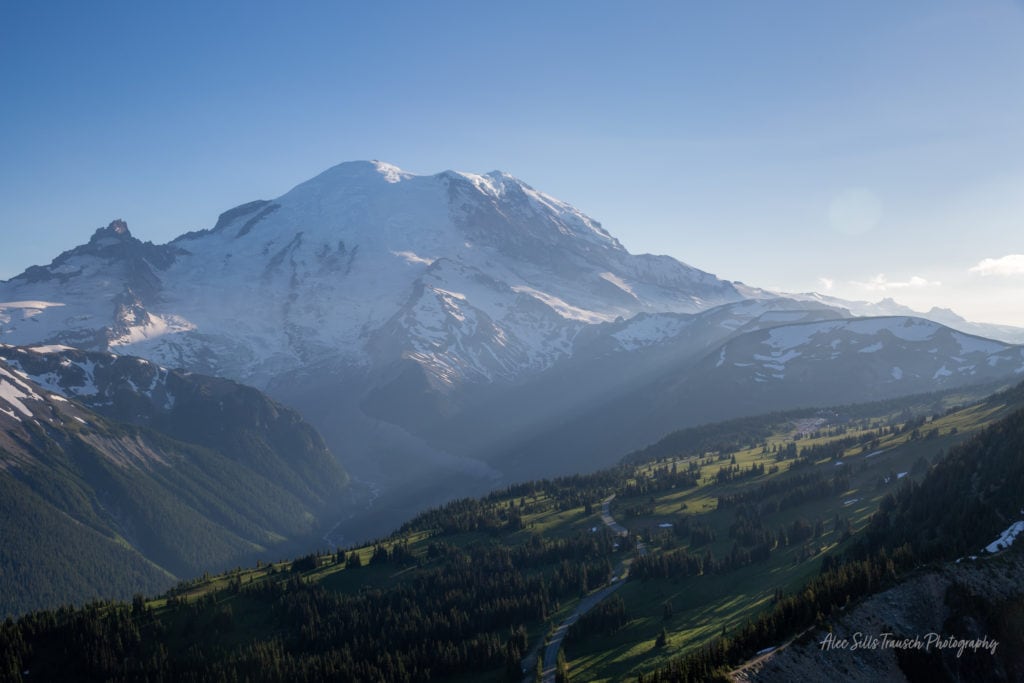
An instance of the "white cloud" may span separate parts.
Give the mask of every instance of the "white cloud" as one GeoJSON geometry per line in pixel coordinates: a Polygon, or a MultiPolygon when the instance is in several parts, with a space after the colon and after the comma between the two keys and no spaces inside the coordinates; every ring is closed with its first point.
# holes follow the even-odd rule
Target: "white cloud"
{"type": "Polygon", "coordinates": [[[869,291],[884,291],[896,289],[919,289],[927,287],[936,287],[941,286],[941,282],[937,281],[931,281],[919,276],[913,276],[905,281],[891,281],[883,274],[879,273],[866,282],[850,281],[852,285],[856,286],[869,291]]]}
{"type": "Polygon", "coordinates": [[[833,278],[822,277],[818,279],[826,291],[833,289],[835,283],[833,278]]]}
{"type": "Polygon", "coordinates": [[[970,268],[970,272],[977,273],[983,276],[1005,276],[1024,275],[1024,254],[1011,254],[998,258],[988,258],[984,259],[974,266],[970,268]]]}

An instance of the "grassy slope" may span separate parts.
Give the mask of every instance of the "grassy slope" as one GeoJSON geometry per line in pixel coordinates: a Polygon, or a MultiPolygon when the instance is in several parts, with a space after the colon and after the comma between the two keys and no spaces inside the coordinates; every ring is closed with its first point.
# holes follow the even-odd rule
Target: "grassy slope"
{"type": "MultiPolygon", "coordinates": [[[[767,562],[754,564],[726,574],[629,583],[621,592],[633,621],[613,636],[596,638],[582,646],[568,649],[571,672],[582,680],[623,680],[703,643],[722,631],[734,629],[770,606],[776,587],[790,593],[819,571],[821,556],[843,548],[831,521],[837,513],[848,517],[855,531],[863,528],[883,497],[898,484],[882,482],[891,473],[908,472],[907,477],[923,476],[909,474],[919,457],[931,458],[1006,414],[1004,407],[979,405],[941,418],[926,426],[939,429],[939,437],[911,441],[909,434],[883,437],[877,450],[884,451],[871,457],[859,447],[848,449],[840,466],[823,460],[814,467],[835,470],[842,466],[852,471],[850,489],[837,496],[810,501],[789,509],[764,516],[766,526],[773,529],[802,517],[813,523],[817,518],[825,521],[825,533],[813,542],[819,552],[814,558],[798,561],[799,546],[775,550],[767,562]],[[668,647],[655,648],[655,641],[664,626],[670,635],[668,647]],[[671,601],[674,615],[666,622],[663,617],[664,602],[671,601]]],[[[735,518],[734,510],[716,510],[716,495],[759,484],[773,477],[786,477],[784,470],[741,484],[702,484],[698,489],[656,496],[655,515],[620,521],[633,531],[651,528],[678,515],[680,505],[715,531],[717,539],[709,545],[716,557],[727,555],[733,543],[727,529],[735,518]]],[[[736,461],[742,468],[756,463],[775,464],[775,457],[762,455],[758,448],[735,452],[736,461]]],[[[727,459],[701,468],[705,480],[730,463],[727,459]]],[[[618,498],[611,512],[641,501],[618,498]]],[[[829,438],[801,439],[803,445],[826,442],[829,438]]],[[[771,440],[781,444],[791,437],[780,433],[771,440]]]]}

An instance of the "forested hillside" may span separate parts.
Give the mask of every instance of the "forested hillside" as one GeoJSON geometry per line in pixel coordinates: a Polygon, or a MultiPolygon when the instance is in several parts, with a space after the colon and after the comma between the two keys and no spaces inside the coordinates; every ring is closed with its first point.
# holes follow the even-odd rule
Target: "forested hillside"
{"type": "Polygon", "coordinates": [[[157,594],[179,580],[253,561],[270,549],[295,553],[330,526],[342,504],[347,477],[317,434],[296,415],[254,390],[223,380],[165,371],[141,360],[68,350],[59,354],[42,354],[2,346],[0,370],[0,520],[0,615],[100,598],[127,598],[139,590],[157,594]],[[79,377],[78,387],[102,414],[59,394],[59,378],[33,362],[67,370],[88,367],[94,375],[79,377]],[[46,390],[22,367],[50,380],[46,390]]]}

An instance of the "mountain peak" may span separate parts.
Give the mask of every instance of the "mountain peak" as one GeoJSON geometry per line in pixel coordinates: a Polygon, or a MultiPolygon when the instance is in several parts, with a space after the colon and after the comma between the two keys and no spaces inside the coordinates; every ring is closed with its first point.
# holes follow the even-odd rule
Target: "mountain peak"
{"type": "Polygon", "coordinates": [[[133,239],[127,224],[123,219],[115,219],[106,227],[97,229],[90,240],[90,243],[97,243],[103,240],[110,240],[123,241],[133,239]]]}
{"type": "Polygon", "coordinates": [[[377,160],[371,160],[369,163],[375,172],[382,176],[387,182],[392,183],[398,182],[413,175],[404,171],[395,165],[377,160]]]}
{"type": "Polygon", "coordinates": [[[340,163],[297,185],[279,199],[291,198],[301,201],[312,199],[318,202],[320,197],[342,196],[354,193],[358,194],[369,190],[376,191],[416,177],[394,165],[377,160],[359,160],[340,163]]]}
{"type": "Polygon", "coordinates": [[[495,170],[485,174],[479,174],[450,170],[438,175],[462,180],[470,183],[486,195],[497,197],[505,195],[511,187],[525,191],[535,192],[529,185],[507,172],[495,170]]]}
{"type": "Polygon", "coordinates": [[[951,309],[947,308],[933,307],[927,313],[928,317],[942,322],[945,324],[954,324],[967,322],[967,320],[951,309]]]}
{"type": "Polygon", "coordinates": [[[376,181],[382,180],[388,183],[397,183],[415,176],[394,165],[378,160],[354,160],[340,163],[328,169],[307,182],[315,182],[319,180],[331,182],[349,182],[353,180],[376,181]]]}

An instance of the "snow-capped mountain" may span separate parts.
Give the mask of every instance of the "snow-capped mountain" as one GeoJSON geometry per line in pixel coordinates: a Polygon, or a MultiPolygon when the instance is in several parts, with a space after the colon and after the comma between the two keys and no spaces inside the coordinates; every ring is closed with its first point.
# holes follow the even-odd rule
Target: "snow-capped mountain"
{"type": "MultiPolygon", "coordinates": [[[[475,174],[452,172],[418,177],[381,162],[354,162],[338,165],[271,201],[254,201],[223,213],[211,229],[187,233],[163,246],[140,242],[121,220],[95,232],[88,243],[0,284],[0,342],[15,345],[64,345],[142,357],[166,367],[229,378],[262,388],[312,421],[354,476],[403,492],[389,504],[397,521],[430,503],[491,488],[507,474],[479,461],[478,454],[424,439],[424,431],[441,417],[457,415],[480,396],[538,377],[574,356],[579,335],[596,327],[642,314],[689,314],[743,299],[733,285],[666,256],[631,255],[596,220],[504,173],[475,174]]],[[[663,331],[650,329],[645,343],[655,344],[663,331]]]]}
{"type": "MultiPolygon", "coordinates": [[[[779,400],[844,402],[1016,377],[1015,350],[1005,345],[982,358],[945,342],[936,346],[912,345],[884,324],[869,333],[845,325],[862,310],[815,296],[786,297],[723,280],[666,256],[631,255],[601,225],[576,209],[504,173],[413,175],[379,161],[337,165],[276,199],[250,202],[223,213],[212,228],[182,235],[165,246],[142,243],[119,220],[96,232],[89,241],[0,285],[0,344],[82,347],[101,357],[60,355],[77,367],[61,383],[48,373],[31,371],[42,385],[67,388],[79,374],[98,411],[106,399],[144,415],[176,399],[173,368],[236,380],[262,388],[312,423],[356,478],[382,485],[381,503],[397,522],[431,503],[490,489],[503,481],[596,468],[681,426],[778,408],[779,400]],[[815,335],[785,351],[763,346],[763,335],[797,334],[816,325],[831,325],[829,336],[815,335]],[[110,385],[100,358],[112,352],[147,358],[153,371],[119,360],[120,379],[110,385]],[[831,394],[810,392],[816,382],[799,380],[808,373],[844,378],[831,394]],[[827,336],[828,353],[812,350],[827,336]]],[[[388,525],[370,528],[364,518],[350,534],[385,533],[388,525]]],[[[931,322],[936,341],[949,332],[931,322]]]]}
{"type": "Polygon", "coordinates": [[[280,374],[324,361],[364,367],[405,358],[422,366],[435,388],[473,380],[511,379],[543,369],[571,352],[573,337],[587,325],[648,312],[694,312],[741,298],[732,285],[668,257],[629,254],[600,224],[571,207],[502,172],[479,175],[451,172],[418,177],[381,162],[352,162],[335,167],[272,201],[255,201],[224,213],[213,229],[187,234],[161,247],[135,240],[121,220],[97,232],[87,244],[60,255],[47,267],[34,267],[0,287],[0,341],[16,344],[57,343],[143,355],[165,365],[215,373],[263,386],[280,374]]]}

